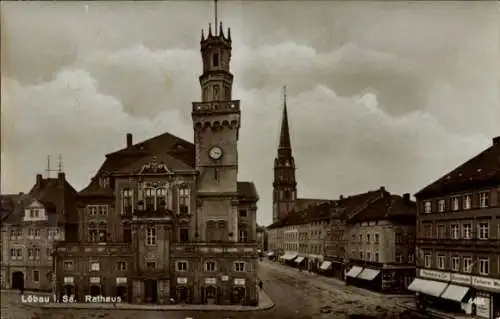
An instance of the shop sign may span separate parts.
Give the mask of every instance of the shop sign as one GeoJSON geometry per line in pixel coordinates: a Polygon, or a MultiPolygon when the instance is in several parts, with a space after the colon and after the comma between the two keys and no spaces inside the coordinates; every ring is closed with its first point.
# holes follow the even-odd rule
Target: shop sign
{"type": "Polygon", "coordinates": [[[180,284],[187,284],[187,278],[185,277],[178,277],[177,279],[177,283],[180,284]]]}
{"type": "Polygon", "coordinates": [[[205,278],[205,284],[210,285],[215,285],[216,283],[216,278],[205,278]]]}
{"type": "Polygon", "coordinates": [[[90,283],[93,284],[99,284],[100,282],[100,277],[90,277],[90,283]]]}
{"type": "Polygon", "coordinates": [[[473,276],[472,279],[472,285],[476,287],[489,289],[492,290],[500,292],[500,280],[491,278],[473,276]]]}
{"type": "Polygon", "coordinates": [[[245,279],[234,279],[234,284],[237,285],[245,285],[245,279]]]}
{"type": "Polygon", "coordinates": [[[450,281],[451,277],[450,273],[446,272],[435,271],[431,270],[424,269],[420,269],[420,276],[422,277],[439,280],[444,281],[450,281]]]}
{"type": "Polygon", "coordinates": [[[451,280],[452,282],[461,284],[470,285],[472,284],[472,279],[470,275],[466,275],[453,273],[451,275],[451,280]]]}
{"type": "Polygon", "coordinates": [[[222,277],[221,275],[221,280],[224,281],[228,281],[229,280],[229,276],[225,275],[223,275],[222,277]]]}
{"type": "Polygon", "coordinates": [[[486,318],[490,318],[490,302],[489,298],[481,297],[477,297],[475,298],[476,308],[476,315],[479,317],[486,318]]]}

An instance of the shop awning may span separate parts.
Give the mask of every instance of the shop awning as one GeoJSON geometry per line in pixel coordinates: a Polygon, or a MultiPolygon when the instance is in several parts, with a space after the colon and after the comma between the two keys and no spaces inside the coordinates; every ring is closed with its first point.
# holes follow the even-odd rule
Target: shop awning
{"type": "Polygon", "coordinates": [[[296,257],[298,258],[294,261],[298,264],[300,264],[303,260],[304,262],[305,257],[296,257]]]}
{"type": "Polygon", "coordinates": [[[323,270],[327,270],[331,267],[332,263],[328,261],[325,261],[321,264],[320,269],[323,270]]]}
{"type": "Polygon", "coordinates": [[[270,251],[272,252],[268,252],[267,255],[269,257],[274,256],[274,252],[270,251]]]}
{"type": "Polygon", "coordinates": [[[292,260],[296,258],[298,254],[296,253],[291,253],[284,259],[288,260],[292,260]]]}
{"type": "Polygon", "coordinates": [[[441,295],[448,285],[448,283],[439,282],[435,281],[418,278],[415,278],[409,286],[408,285],[408,290],[421,293],[432,296],[436,297],[440,297],[441,295]]]}
{"type": "Polygon", "coordinates": [[[361,279],[370,281],[375,279],[378,275],[380,272],[381,271],[374,269],[366,268],[362,270],[362,272],[355,278],[357,279],[361,279]]]}
{"type": "Polygon", "coordinates": [[[463,302],[462,301],[467,293],[470,289],[469,287],[466,287],[450,284],[446,289],[441,296],[441,298],[459,302],[463,302]]]}
{"type": "Polygon", "coordinates": [[[362,272],[363,268],[358,266],[353,266],[348,272],[345,276],[355,278],[362,272]]]}

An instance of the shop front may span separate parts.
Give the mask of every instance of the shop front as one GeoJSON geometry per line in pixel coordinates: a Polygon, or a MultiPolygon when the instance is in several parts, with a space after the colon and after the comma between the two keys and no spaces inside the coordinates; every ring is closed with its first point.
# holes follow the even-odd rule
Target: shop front
{"type": "Polygon", "coordinates": [[[380,290],[381,284],[380,275],[381,271],[378,269],[369,267],[365,267],[354,265],[349,270],[346,275],[346,283],[352,285],[377,291],[380,290]]]}
{"type": "Polygon", "coordinates": [[[417,305],[422,308],[428,307],[428,306],[441,309],[445,309],[449,312],[464,313],[482,318],[489,319],[497,318],[500,314],[500,307],[498,302],[500,298],[500,279],[455,273],[444,272],[424,269],[418,269],[419,276],[409,285],[408,290],[413,291],[417,294],[417,305]]]}
{"type": "Polygon", "coordinates": [[[298,257],[294,260],[294,261],[297,268],[299,268],[303,269],[307,262],[305,257],[304,256],[300,256],[298,257]]]}
{"type": "Polygon", "coordinates": [[[288,252],[281,256],[280,257],[280,261],[283,263],[291,265],[294,265],[293,260],[297,257],[298,253],[292,252],[288,252]]]}

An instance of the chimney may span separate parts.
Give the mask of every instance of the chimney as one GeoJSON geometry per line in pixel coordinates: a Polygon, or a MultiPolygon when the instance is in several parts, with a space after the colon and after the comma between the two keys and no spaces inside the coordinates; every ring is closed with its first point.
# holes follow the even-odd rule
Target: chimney
{"type": "Polygon", "coordinates": [[[402,196],[405,203],[409,203],[410,201],[410,194],[408,193],[404,193],[403,196],[402,196]]]}
{"type": "Polygon", "coordinates": [[[65,173],[63,172],[58,172],[58,176],[57,177],[58,181],[57,182],[59,186],[63,186],[65,183],[65,173]]]}
{"type": "Polygon", "coordinates": [[[382,192],[385,192],[386,190],[384,186],[381,186],[379,190],[382,192]]]}
{"type": "Polygon", "coordinates": [[[341,194],[339,197],[340,200],[343,200],[344,198],[343,194],[342,196],[341,194]]]}
{"type": "Polygon", "coordinates": [[[39,187],[41,186],[42,180],[43,179],[42,174],[37,174],[36,177],[36,186],[39,187]]]}
{"type": "Polygon", "coordinates": [[[496,136],[498,137],[494,137],[493,140],[493,145],[495,146],[499,146],[500,144],[500,136],[496,136]]]}
{"type": "Polygon", "coordinates": [[[126,136],[126,144],[127,148],[131,147],[133,144],[133,137],[131,133],[127,133],[126,136]]]}
{"type": "Polygon", "coordinates": [[[24,195],[24,192],[19,192],[19,195],[24,195]]]}

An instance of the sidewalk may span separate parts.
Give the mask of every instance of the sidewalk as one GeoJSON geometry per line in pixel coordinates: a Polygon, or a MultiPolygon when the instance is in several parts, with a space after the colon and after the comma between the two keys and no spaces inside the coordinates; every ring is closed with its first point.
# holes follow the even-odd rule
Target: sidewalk
{"type": "Polygon", "coordinates": [[[263,290],[259,290],[259,306],[225,305],[209,305],[187,304],[167,305],[145,304],[141,304],[119,303],[115,304],[111,303],[45,303],[41,304],[33,303],[22,303],[25,306],[48,309],[97,309],[120,310],[166,311],[227,311],[238,312],[261,311],[273,308],[275,304],[263,290]]]}

